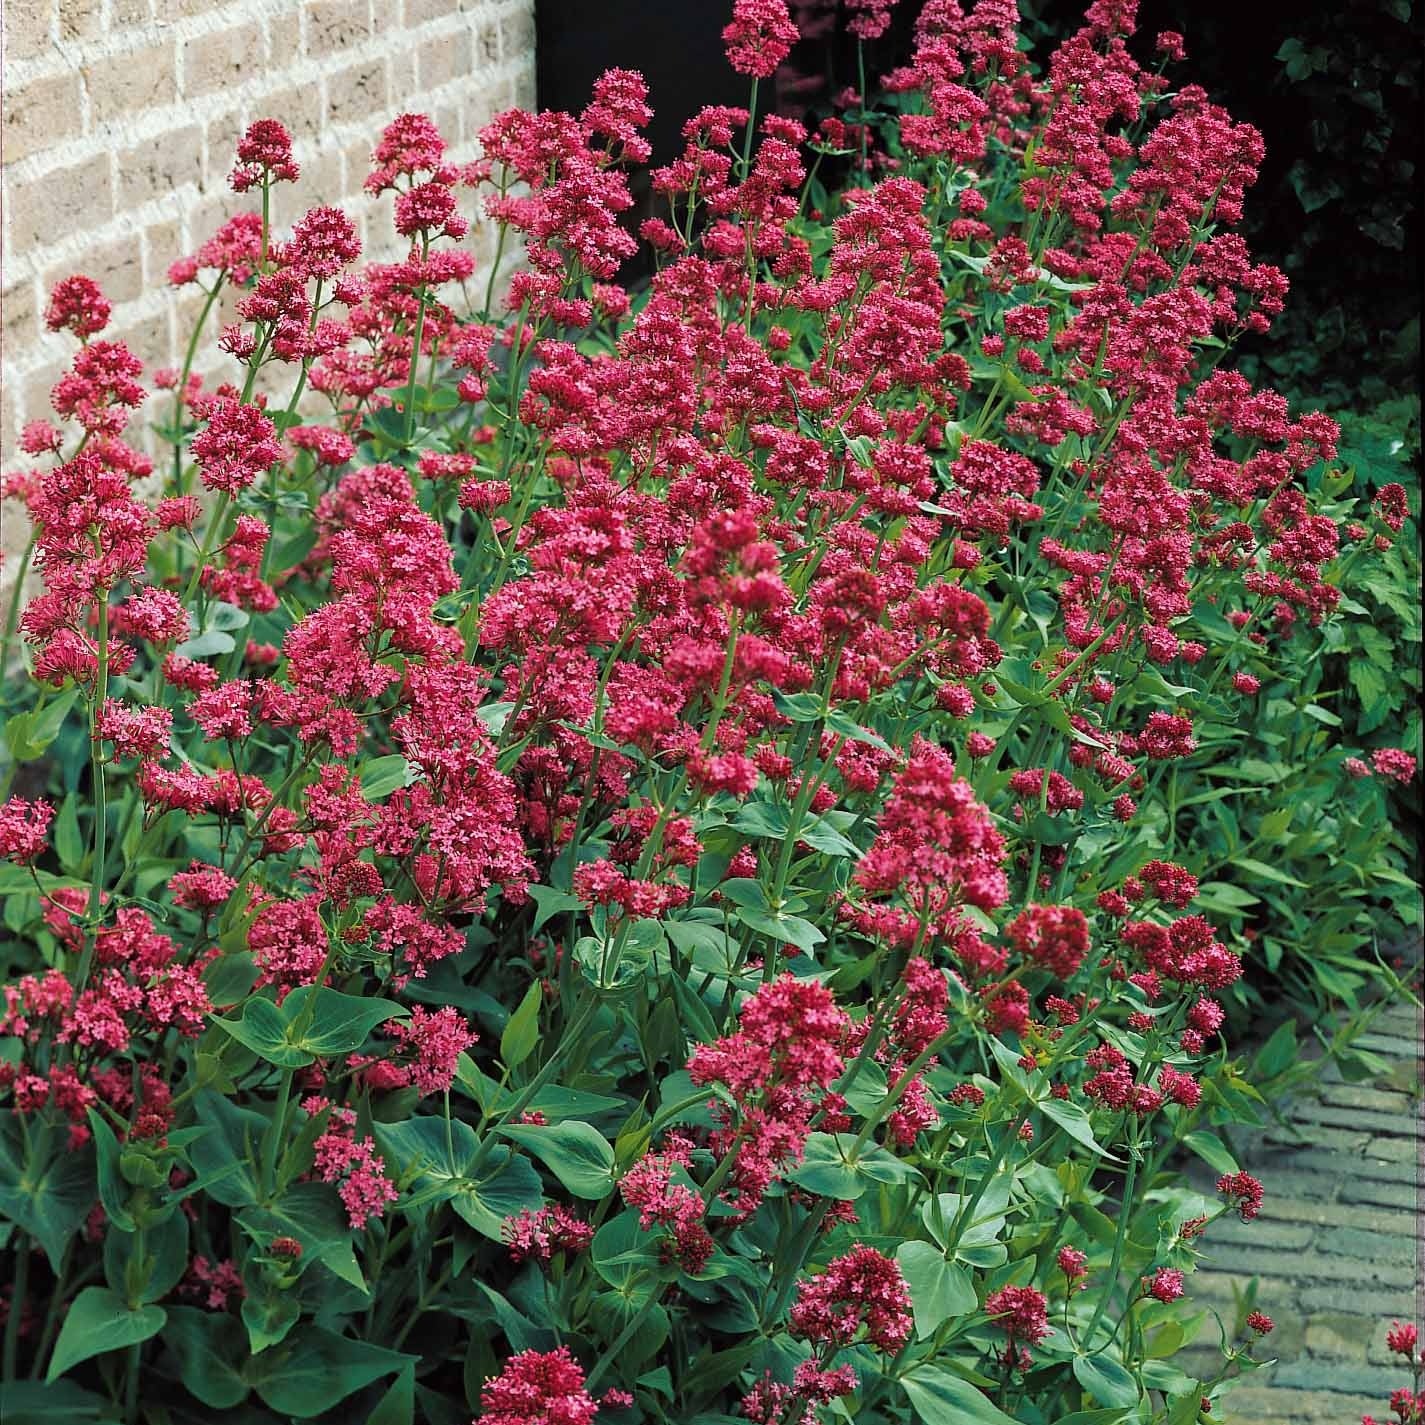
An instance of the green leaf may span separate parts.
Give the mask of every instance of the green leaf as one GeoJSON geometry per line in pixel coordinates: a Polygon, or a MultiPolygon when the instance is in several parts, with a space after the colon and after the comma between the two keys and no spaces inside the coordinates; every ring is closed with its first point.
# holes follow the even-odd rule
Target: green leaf
{"type": "Polygon", "coordinates": [[[36,1380],[30,1381],[19,1380],[0,1383],[0,1420],[6,1425],[53,1425],[57,1420],[69,1425],[98,1419],[113,1420],[112,1409],[104,1398],[84,1390],[70,1380],[60,1380],[51,1384],[36,1380]]]}
{"type": "Polygon", "coordinates": [[[373,759],[362,767],[359,777],[362,794],[369,801],[376,803],[412,781],[413,771],[404,756],[397,753],[373,759]]]}
{"type": "Polygon", "coordinates": [[[1137,1404],[1140,1394],[1139,1386],[1128,1370],[1118,1361],[1103,1353],[1092,1356],[1076,1356],[1073,1362],[1073,1371],[1080,1385],[1105,1406],[1131,1407],[1137,1404]]]}
{"type": "Polygon", "coordinates": [[[911,1240],[901,1243],[895,1255],[910,1290],[917,1338],[924,1339],[946,1321],[973,1313],[978,1309],[978,1301],[968,1273],[961,1265],[948,1261],[940,1249],[929,1243],[911,1240]]]}
{"type": "Polygon", "coordinates": [[[219,1203],[231,1207],[247,1206],[257,1201],[258,1189],[253,1170],[267,1122],[260,1114],[240,1107],[224,1096],[209,1089],[203,1089],[195,1100],[198,1124],[206,1130],[189,1148],[189,1156],[198,1175],[198,1185],[219,1203]]]}
{"type": "Polygon", "coordinates": [[[412,1425],[415,1417],[415,1378],[413,1365],[403,1369],[367,1417],[366,1425],[412,1425]]]}
{"type": "Polygon", "coordinates": [[[71,792],[65,799],[55,820],[53,830],[54,847],[62,868],[68,873],[76,873],[83,862],[86,849],[79,827],[77,812],[78,798],[71,792]]]}
{"type": "Polygon", "coordinates": [[[752,929],[760,932],[779,942],[793,944],[805,953],[810,954],[818,944],[825,940],[825,934],[811,922],[795,915],[775,914],[744,906],[736,914],[736,918],[752,929]]]}
{"type": "Polygon", "coordinates": [[[233,1038],[268,1062],[280,1068],[299,1068],[313,1063],[315,1055],[292,1044],[287,1035],[289,1025],[282,1012],[272,1001],[254,997],[246,1002],[239,1019],[219,1018],[215,1022],[233,1038]]]}
{"type": "Polygon", "coordinates": [[[582,904],[578,897],[548,886],[531,884],[526,888],[536,904],[537,910],[530,932],[531,935],[537,934],[546,923],[556,915],[566,912],[578,910],[582,904]]]}
{"type": "Polygon", "coordinates": [[[223,631],[212,630],[185,641],[177,646],[174,651],[181,657],[198,660],[230,652],[237,646],[232,635],[223,631]]]}
{"type": "Polygon", "coordinates": [[[596,1233],[590,1248],[590,1259],[600,1278],[631,1301],[645,1301],[652,1295],[658,1280],[669,1275],[671,1270],[665,1265],[655,1234],[641,1230],[638,1211],[626,1210],[602,1225],[596,1233]]]}
{"type": "Polygon", "coordinates": [[[236,1215],[239,1224],[261,1250],[265,1251],[275,1237],[290,1237],[301,1244],[303,1252],[297,1263],[302,1271],[313,1261],[319,1261],[337,1277],[362,1291],[367,1287],[352,1248],[349,1221],[332,1187],[313,1181],[294,1183],[268,1205],[246,1207],[236,1215]]]}
{"type": "Polygon", "coordinates": [[[167,1309],[168,1318],[164,1333],[164,1344],[174,1354],[181,1382],[199,1401],[212,1408],[225,1410],[237,1406],[247,1396],[249,1388],[241,1370],[247,1357],[246,1344],[241,1334],[234,1331],[230,1317],[224,1313],[213,1313],[190,1307],[175,1306],[167,1309]]]}
{"type": "Polygon", "coordinates": [[[1238,869],[1248,871],[1254,876],[1278,883],[1302,889],[1309,889],[1307,883],[1289,875],[1270,865],[1247,857],[1238,856],[1233,859],[1233,865],[1238,869]]]}
{"type": "Polygon", "coordinates": [[[500,1131],[525,1147],[546,1165],[573,1196],[599,1201],[613,1190],[614,1151],[604,1136],[587,1123],[571,1119],[554,1125],[505,1125],[500,1131]]]}
{"type": "Polygon", "coordinates": [[[68,714],[79,694],[78,686],[74,686],[29,712],[9,717],[6,721],[4,732],[6,743],[16,762],[32,761],[43,755],[58,735],[68,714]]]}
{"type": "Polygon", "coordinates": [[[1045,1115],[1078,1142],[1093,1152],[1117,1161],[1115,1157],[1099,1144],[1093,1133],[1089,1116],[1082,1106],[1071,1101],[1062,1101],[1048,1096],[1037,1105],[1045,1115]]]}
{"type": "Polygon", "coordinates": [[[348,995],[326,987],[303,986],[292,991],[283,1003],[282,1012],[299,1047],[319,1058],[332,1058],[352,1052],[360,1047],[374,1028],[390,1019],[406,1015],[407,1011],[396,1002],[378,998],[348,995]],[[308,1027],[301,1029],[310,1000],[313,1004],[308,1027]]]}
{"type": "Polygon", "coordinates": [[[32,1146],[27,1146],[12,1113],[0,1119],[0,1207],[0,1216],[11,1220],[42,1246],[53,1270],[58,1274],[68,1240],[83,1222],[96,1198],[95,1159],[91,1148],[73,1152],[63,1148],[57,1136],[45,1133],[34,1134],[32,1146]]]}
{"type": "Polygon", "coordinates": [[[998,1409],[976,1386],[939,1366],[922,1364],[903,1377],[901,1382],[917,1415],[924,1425],[1015,1425],[1011,1418],[998,1409]]]}
{"type": "Polygon", "coordinates": [[[162,1329],[167,1319],[167,1312],[159,1306],[143,1306],[131,1311],[121,1296],[107,1287],[90,1286],[81,1291],[69,1308],[57,1340],[46,1378],[50,1383],[77,1364],[98,1355],[148,1340],[162,1329]]]}
{"type": "Polygon", "coordinates": [[[301,1314],[300,1304],[295,1293],[279,1288],[264,1281],[258,1284],[257,1290],[249,1289],[242,1300],[240,1316],[247,1333],[248,1346],[252,1355],[257,1356],[282,1343],[297,1323],[301,1314]]]}
{"type": "Polygon", "coordinates": [[[1231,1174],[1240,1171],[1236,1160],[1215,1134],[1205,1130],[1201,1130],[1185,1135],[1182,1140],[1183,1145],[1187,1147],[1219,1174],[1231,1174]]]}
{"type": "Polygon", "coordinates": [[[272,1410],[300,1419],[311,1418],[329,1409],[349,1395],[384,1376],[415,1367],[419,1357],[352,1340],[314,1325],[291,1333],[282,1344],[258,1356],[249,1371],[255,1391],[272,1410]]]}
{"type": "Polygon", "coordinates": [[[789,1175],[792,1181],[818,1195],[843,1201],[855,1201],[870,1187],[870,1180],[860,1169],[860,1164],[852,1165],[844,1156],[840,1140],[854,1141],[852,1135],[837,1135],[815,1132],[808,1137],[802,1161],[789,1175]]]}
{"type": "Polygon", "coordinates": [[[407,1207],[430,1201],[447,1201],[462,1219],[491,1239],[499,1241],[504,1217],[540,1207],[545,1199],[537,1171],[527,1159],[501,1147],[480,1166],[478,1178],[471,1176],[478,1145],[474,1129],[461,1119],[450,1120],[451,1153],[447,1151],[445,1122],[441,1117],[425,1116],[394,1124],[376,1124],[374,1132],[392,1175],[414,1175],[407,1207]]]}
{"type": "Polygon", "coordinates": [[[263,998],[248,999],[239,1020],[223,1018],[215,1021],[231,1036],[279,1068],[302,1068],[318,1058],[334,1058],[358,1049],[376,1025],[406,1012],[395,1001],[348,995],[326,987],[303,986],[291,992],[280,1007],[263,998]]]}
{"type": "Polygon", "coordinates": [[[91,1107],[86,1115],[94,1140],[97,1158],[99,1197],[109,1222],[121,1233],[135,1232],[136,1224],[126,1208],[129,1188],[120,1175],[119,1164],[120,1151],[118,1141],[102,1114],[91,1107]]]}
{"type": "Polygon", "coordinates": [[[543,996],[543,986],[539,980],[534,980],[530,984],[519,1006],[510,1017],[500,1039],[500,1058],[506,1068],[513,1070],[526,1059],[538,1043],[540,1012],[543,996]]]}

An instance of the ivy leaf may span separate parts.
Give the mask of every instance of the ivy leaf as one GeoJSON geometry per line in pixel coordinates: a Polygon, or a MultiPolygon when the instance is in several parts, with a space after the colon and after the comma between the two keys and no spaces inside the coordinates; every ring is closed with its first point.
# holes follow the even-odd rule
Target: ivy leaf
{"type": "Polygon", "coordinates": [[[547,1165],[567,1190],[577,1197],[597,1201],[608,1195],[614,1185],[613,1173],[614,1157],[612,1148],[604,1136],[589,1124],[578,1120],[571,1119],[555,1125],[506,1125],[500,1131],[522,1145],[547,1165]]]}
{"type": "Polygon", "coordinates": [[[81,1291],[68,1310],[55,1347],[46,1378],[51,1383],[75,1365],[94,1356],[149,1340],[162,1329],[168,1315],[162,1307],[149,1305],[130,1310],[123,1298],[109,1288],[93,1286],[81,1291]]]}

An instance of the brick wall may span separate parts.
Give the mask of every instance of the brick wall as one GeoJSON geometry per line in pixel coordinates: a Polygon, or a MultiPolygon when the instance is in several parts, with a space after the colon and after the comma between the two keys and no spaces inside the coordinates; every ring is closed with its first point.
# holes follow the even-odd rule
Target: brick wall
{"type": "MultiPolygon", "coordinates": [[[[53,282],[75,271],[94,277],[115,305],[109,335],[124,337],[149,368],[178,362],[201,297],[165,286],[165,270],[174,259],[193,250],[224,218],[253,203],[226,188],[236,139],[250,120],[281,118],[294,133],[302,182],[278,187],[276,221],[287,226],[309,206],[335,203],[357,220],[368,255],[396,252],[389,203],[361,196],[372,146],[383,124],[405,109],[434,116],[458,161],[476,155],[476,130],[497,110],[534,103],[533,0],[3,0],[3,261],[0,265],[0,465],[13,467],[20,424],[50,414],[46,395],[74,349],[70,340],[45,333],[41,314],[53,282]]],[[[4,519],[5,574],[11,577],[25,534],[12,510],[4,519]]],[[[479,258],[490,253],[486,234],[478,223],[470,238],[479,258]]]]}

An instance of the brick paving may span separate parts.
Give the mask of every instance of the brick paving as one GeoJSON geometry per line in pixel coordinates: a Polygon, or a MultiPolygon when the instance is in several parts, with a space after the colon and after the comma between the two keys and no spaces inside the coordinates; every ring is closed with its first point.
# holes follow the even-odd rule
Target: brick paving
{"type": "MultiPolygon", "coordinates": [[[[1393,1361],[1384,1340],[1390,1318],[1420,1320],[1425,1287],[1425,1235],[1419,1191],[1425,1165],[1425,1117],[1422,1113],[1422,1029],[1420,1011],[1409,1003],[1388,1007],[1357,1043],[1385,1059],[1390,1068],[1374,1082],[1347,1085],[1331,1067],[1316,1090],[1288,1104],[1282,1125],[1231,1136],[1241,1164],[1264,1180],[1267,1193],[1260,1217],[1250,1224],[1224,1217],[1213,1226],[1191,1293],[1198,1305],[1213,1305],[1231,1330],[1241,1290],[1257,1278],[1257,1306],[1272,1316],[1277,1328],[1267,1342],[1277,1363],[1253,1374],[1221,1397],[1221,1412],[1231,1425],[1355,1425],[1366,1412],[1389,1419],[1388,1395],[1410,1379],[1393,1361]]],[[[1216,1342],[1216,1326],[1209,1320],[1199,1340],[1216,1342]]],[[[1199,1184],[1210,1194],[1212,1175],[1205,1170],[1199,1184]]],[[[1215,1368],[1205,1354],[1197,1362],[1208,1372],[1215,1368]]]]}

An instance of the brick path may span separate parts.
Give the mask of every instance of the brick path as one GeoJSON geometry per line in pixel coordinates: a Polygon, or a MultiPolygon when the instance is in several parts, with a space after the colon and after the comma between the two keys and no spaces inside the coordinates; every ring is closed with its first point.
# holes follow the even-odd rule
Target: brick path
{"type": "MultiPolygon", "coordinates": [[[[1348,1084],[1331,1068],[1314,1094],[1299,1097],[1285,1111],[1286,1126],[1232,1136],[1242,1165],[1264,1180],[1267,1195],[1260,1217],[1250,1224],[1226,1217],[1214,1224],[1191,1292],[1198,1305],[1215,1305],[1230,1331],[1236,1314],[1235,1290],[1258,1278],[1257,1305],[1273,1317],[1277,1328],[1266,1344],[1278,1361],[1223,1395],[1221,1408],[1230,1425],[1355,1425],[1367,1411],[1387,1420],[1389,1392],[1410,1380],[1392,1361],[1384,1340],[1389,1318],[1420,1321],[1425,1284],[1425,1234],[1419,1188],[1425,1163],[1420,1010],[1405,1003],[1385,1010],[1358,1043],[1389,1061],[1390,1070],[1374,1083],[1348,1084]]],[[[1199,1339],[1215,1343],[1217,1330],[1210,1318],[1199,1339]]],[[[1211,1174],[1200,1185],[1212,1193],[1211,1174]]]]}

